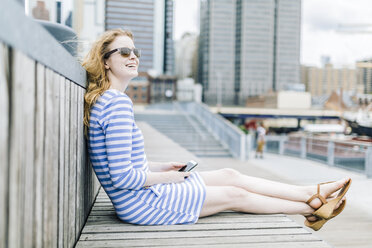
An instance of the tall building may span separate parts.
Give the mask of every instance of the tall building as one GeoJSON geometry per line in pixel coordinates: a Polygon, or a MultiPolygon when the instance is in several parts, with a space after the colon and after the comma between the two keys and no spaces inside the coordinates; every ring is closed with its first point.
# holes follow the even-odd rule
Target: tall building
{"type": "Polygon", "coordinates": [[[301,77],[303,82],[306,86],[308,92],[310,92],[313,97],[330,96],[333,91],[337,91],[341,89],[345,92],[354,92],[361,93],[357,81],[357,73],[355,69],[343,68],[334,68],[332,64],[326,64],[323,68],[313,67],[307,67],[303,66],[301,69],[301,77]]]}
{"type": "Polygon", "coordinates": [[[140,72],[146,72],[150,70],[155,70],[157,74],[174,74],[174,58],[173,35],[173,0],[143,0],[139,1],[135,0],[106,0],[105,25],[105,29],[121,28],[131,30],[134,36],[136,47],[140,48],[142,52],[141,57],[141,61],[139,69],[140,72]]]}
{"type": "Polygon", "coordinates": [[[201,4],[200,18],[199,68],[198,81],[203,84],[204,94],[204,101],[210,104],[244,104],[248,97],[261,95],[271,91],[278,91],[284,88],[286,84],[300,83],[300,35],[301,13],[301,0],[203,0],[201,4]]]}
{"type": "Polygon", "coordinates": [[[201,20],[199,53],[201,57],[201,61],[199,60],[199,67],[201,70],[199,74],[199,79],[203,86],[204,101],[213,104],[228,104],[233,100],[234,96],[235,63],[235,15],[236,9],[235,0],[216,0],[210,1],[201,1],[201,20]]]}
{"type": "Polygon", "coordinates": [[[372,94],[372,59],[367,60],[359,61],[356,63],[358,82],[359,85],[363,85],[364,90],[363,93],[366,94],[372,94]]]}
{"type": "Polygon", "coordinates": [[[197,54],[198,39],[198,35],[193,33],[185,33],[180,40],[177,41],[175,45],[176,56],[175,57],[176,61],[175,74],[179,79],[183,79],[189,77],[195,77],[195,69],[194,67],[197,63],[196,58],[197,54]]]}

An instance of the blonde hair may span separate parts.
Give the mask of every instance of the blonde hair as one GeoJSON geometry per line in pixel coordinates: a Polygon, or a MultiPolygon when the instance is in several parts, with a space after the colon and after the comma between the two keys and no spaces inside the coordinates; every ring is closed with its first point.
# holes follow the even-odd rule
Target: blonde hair
{"type": "Polygon", "coordinates": [[[93,45],[91,49],[87,55],[82,62],[82,66],[86,69],[87,73],[87,89],[84,98],[84,118],[85,132],[87,135],[87,130],[89,126],[90,110],[97,100],[105,91],[109,89],[110,84],[105,67],[105,61],[104,56],[109,50],[109,45],[114,41],[116,37],[121,36],[127,36],[133,40],[133,35],[130,31],[126,30],[118,29],[113,29],[105,32],[101,35],[93,45]]]}

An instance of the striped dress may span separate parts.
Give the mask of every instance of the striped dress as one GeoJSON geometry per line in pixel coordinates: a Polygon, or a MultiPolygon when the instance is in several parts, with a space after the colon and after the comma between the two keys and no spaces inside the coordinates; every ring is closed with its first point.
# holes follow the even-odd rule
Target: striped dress
{"type": "Polygon", "coordinates": [[[147,175],[150,172],[144,150],[144,142],[142,134],[134,120],[132,100],[125,94],[115,89],[109,89],[100,97],[92,108],[90,113],[89,134],[89,153],[93,168],[102,186],[108,195],[112,202],[118,217],[123,221],[134,224],[151,225],[188,224],[197,222],[206,195],[205,184],[198,173],[194,172],[182,183],[158,184],[148,187],[144,187],[147,175]]]}

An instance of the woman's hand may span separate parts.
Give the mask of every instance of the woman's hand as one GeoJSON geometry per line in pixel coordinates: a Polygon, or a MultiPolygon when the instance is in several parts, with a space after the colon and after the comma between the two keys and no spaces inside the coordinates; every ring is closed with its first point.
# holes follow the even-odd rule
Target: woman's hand
{"type": "Polygon", "coordinates": [[[177,171],[183,167],[184,165],[185,167],[185,163],[177,162],[149,162],[148,164],[152,172],[160,172],[173,171],[177,171]]]}
{"type": "Polygon", "coordinates": [[[179,162],[167,162],[162,165],[162,171],[178,171],[187,164],[179,162]]]}

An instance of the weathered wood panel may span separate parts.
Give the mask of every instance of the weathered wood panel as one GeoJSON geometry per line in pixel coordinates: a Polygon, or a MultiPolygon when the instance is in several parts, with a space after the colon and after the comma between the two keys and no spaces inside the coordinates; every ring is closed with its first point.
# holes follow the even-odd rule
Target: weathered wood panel
{"type": "Polygon", "coordinates": [[[22,246],[25,247],[30,246],[30,243],[33,239],[34,200],[33,192],[34,182],[34,163],[35,119],[35,105],[36,65],[35,61],[29,59],[22,54],[19,59],[26,62],[28,64],[21,63],[22,67],[20,67],[13,73],[22,74],[23,93],[21,97],[23,98],[22,111],[22,128],[23,142],[22,155],[24,158],[22,167],[23,175],[22,183],[23,201],[23,218],[22,222],[23,242],[22,246]]]}
{"type": "Polygon", "coordinates": [[[34,236],[33,247],[42,247],[43,240],[44,206],[44,196],[43,192],[44,182],[44,148],[45,126],[45,68],[42,64],[37,64],[36,87],[36,98],[35,121],[35,155],[34,168],[35,166],[34,175],[35,179],[34,192],[35,201],[34,236]]]}
{"type": "Polygon", "coordinates": [[[57,87],[59,87],[59,102],[58,100],[59,108],[59,151],[58,182],[59,183],[58,188],[58,243],[58,247],[64,247],[64,221],[65,223],[64,217],[65,207],[64,203],[65,199],[65,186],[64,188],[65,180],[65,169],[69,163],[65,163],[65,129],[64,125],[65,115],[65,83],[66,79],[60,75],[59,77],[58,83],[57,87]]]}
{"type": "Polygon", "coordinates": [[[84,214],[78,210],[84,207],[82,202],[83,198],[81,193],[85,190],[83,189],[84,185],[84,180],[82,172],[82,153],[84,144],[80,141],[83,139],[82,132],[82,124],[83,116],[81,116],[81,109],[83,106],[79,104],[81,102],[80,97],[80,87],[74,85],[76,91],[75,96],[76,103],[74,104],[76,107],[75,112],[76,110],[76,129],[75,136],[77,137],[76,142],[76,159],[77,157],[76,164],[76,190],[77,188],[76,195],[76,219],[75,217],[76,223],[76,227],[75,240],[79,238],[80,231],[79,233],[80,228],[83,224],[84,218],[84,214]]]}
{"type": "Polygon", "coordinates": [[[63,228],[64,232],[63,237],[63,243],[68,247],[69,239],[70,218],[69,211],[69,204],[70,200],[69,195],[70,187],[69,183],[70,171],[70,135],[66,135],[70,133],[70,108],[71,102],[70,95],[71,97],[70,89],[71,85],[66,78],[65,85],[65,103],[64,101],[65,119],[63,120],[64,128],[64,158],[65,168],[64,175],[65,173],[64,180],[64,190],[65,194],[64,205],[64,214],[63,212],[64,219],[63,228]]]}
{"type": "Polygon", "coordinates": [[[27,96],[34,86],[35,74],[35,62],[17,51],[13,51],[12,56],[11,104],[10,137],[10,152],[9,175],[9,205],[12,206],[9,210],[9,238],[8,242],[9,246],[16,247],[23,246],[28,242],[24,240],[25,236],[25,229],[27,238],[32,238],[25,226],[25,223],[29,225],[30,221],[29,212],[25,212],[26,208],[33,207],[28,205],[33,200],[28,197],[29,192],[26,187],[30,184],[29,180],[25,178],[30,176],[28,167],[33,167],[33,144],[34,132],[33,128],[34,124],[34,103],[33,98],[34,94],[30,92],[31,96],[27,96]]]}
{"type": "Polygon", "coordinates": [[[194,245],[187,244],[177,245],[173,245],[170,240],[169,243],[162,245],[148,244],[150,243],[143,244],[135,243],[135,241],[129,241],[129,242],[121,240],[116,240],[114,241],[97,241],[91,242],[87,241],[83,242],[80,241],[76,247],[79,248],[83,248],[87,247],[92,248],[98,248],[106,247],[104,248],[125,247],[167,247],[188,248],[192,247],[199,248],[232,248],[230,247],[239,248],[292,248],[306,247],[317,248],[323,248],[330,247],[323,241],[315,241],[293,242],[294,241],[286,242],[268,243],[264,242],[260,243],[235,243],[230,245],[224,244],[205,244],[201,243],[194,245]]]}
{"type": "Polygon", "coordinates": [[[7,235],[7,218],[8,216],[6,204],[7,200],[8,185],[7,181],[8,177],[8,151],[9,123],[9,102],[8,89],[9,85],[8,76],[9,69],[8,58],[8,52],[7,47],[0,43],[0,221],[0,230],[0,247],[5,247],[7,235]]]}
{"type": "Polygon", "coordinates": [[[76,167],[77,161],[76,146],[76,142],[77,122],[76,124],[77,113],[76,108],[77,110],[76,91],[76,85],[71,84],[70,91],[70,135],[71,133],[69,147],[70,153],[70,157],[69,161],[70,165],[69,174],[69,206],[69,236],[68,245],[73,246],[75,242],[76,234],[76,167]]]}
{"type": "Polygon", "coordinates": [[[58,169],[58,125],[59,107],[56,103],[56,96],[59,92],[59,88],[56,87],[56,82],[57,76],[52,70],[46,69],[46,99],[45,104],[46,108],[45,115],[46,113],[45,124],[45,146],[44,163],[45,165],[44,176],[44,238],[43,243],[44,247],[56,247],[57,243],[57,225],[58,217],[57,213],[58,207],[58,175],[57,177],[58,169]]]}
{"type": "Polygon", "coordinates": [[[17,51],[13,50],[8,54],[9,47],[0,44],[0,202],[0,247],[73,247],[76,242],[91,208],[98,190],[99,184],[87,159],[86,146],[83,134],[83,98],[85,89],[17,51]]]}

